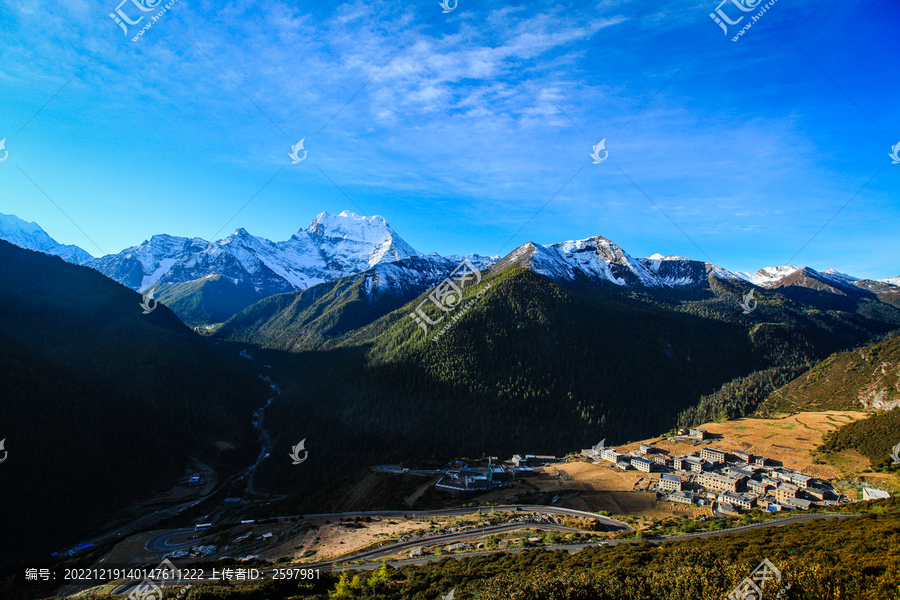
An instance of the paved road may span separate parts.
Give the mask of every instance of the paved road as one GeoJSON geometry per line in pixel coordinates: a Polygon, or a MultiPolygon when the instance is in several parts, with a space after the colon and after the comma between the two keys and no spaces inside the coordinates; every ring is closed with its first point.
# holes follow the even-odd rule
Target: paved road
{"type": "Polygon", "coordinates": [[[145,545],[146,549],[151,552],[156,552],[165,553],[188,548],[199,544],[200,542],[196,539],[178,543],[170,543],[170,540],[175,537],[187,534],[194,533],[194,528],[184,528],[186,529],[173,530],[161,533],[149,539],[145,545]]]}
{"type": "MultiPolygon", "coordinates": [[[[563,531],[581,531],[561,526],[538,523],[516,523],[439,536],[418,539],[407,542],[402,542],[331,561],[303,564],[302,568],[328,568],[334,571],[357,570],[368,570],[378,568],[381,563],[375,562],[364,564],[340,564],[350,561],[381,558],[409,548],[450,543],[470,537],[479,537],[505,531],[523,528],[528,528],[563,531]]],[[[613,546],[626,543],[674,541],[723,535],[752,528],[781,526],[820,519],[844,518],[858,516],[858,514],[833,514],[821,515],[810,514],[764,522],[730,529],[660,538],[629,539],[625,540],[611,540],[600,543],[567,544],[539,547],[545,550],[565,550],[571,554],[588,547],[613,546]]],[[[387,562],[393,567],[422,565],[445,558],[449,555],[428,555],[421,558],[391,561],[387,562]]],[[[517,553],[531,548],[516,547],[492,549],[448,556],[458,559],[474,556],[482,556],[500,552],[517,553]]],[[[131,581],[115,587],[112,593],[126,594],[140,582],[131,581]]],[[[261,572],[268,576],[272,573],[272,569],[265,569],[261,572]]]]}
{"type": "Polygon", "coordinates": [[[363,552],[331,563],[344,562],[349,560],[376,559],[391,555],[404,550],[418,547],[449,544],[473,537],[479,537],[526,528],[560,531],[570,533],[582,533],[582,530],[553,524],[537,523],[512,523],[492,526],[460,532],[420,538],[404,542],[399,542],[380,548],[363,552]]]}
{"type": "Polygon", "coordinates": [[[537,505],[504,505],[502,506],[495,506],[417,511],[374,511],[297,515],[298,518],[319,518],[332,519],[362,517],[366,516],[387,518],[394,517],[419,517],[456,516],[473,515],[479,512],[486,517],[491,511],[502,512],[537,512],[556,515],[582,517],[599,520],[603,524],[611,531],[632,531],[632,527],[624,522],[594,513],[553,506],[537,505]]]}

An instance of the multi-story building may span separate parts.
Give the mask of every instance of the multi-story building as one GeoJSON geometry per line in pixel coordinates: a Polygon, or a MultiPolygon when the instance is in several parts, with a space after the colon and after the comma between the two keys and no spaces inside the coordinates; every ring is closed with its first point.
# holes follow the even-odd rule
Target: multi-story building
{"type": "Polygon", "coordinates": [[[630,461],[631,465],[637,470],[649,473],[653,470],[654,464],[652,461],[639,457],[632,457],[630,461]]]}
{"type": "Polygon", "coordinates": [[[790,477],[789,481],[794,484],[799,486],[801,488],[808,488],[813,478],[802,474],[797,472],[790,473],[790,477]]]}
{"type": "Polygon", "coordinates": [[[668,466],[671,461],[667,456],[660,454],[656,454],[658,455],[653,456],[653,462],[661,466],[668,466]]]}
{"type": "Polygon", "coordinates": [[[690,429],[688,436],[698,440],[702,440],[706,439],[707,435],[707,430],[700,428],[690,429]]]}
{"type": "Polygon", "coordinates": [[[764,495],[767,489],[775,487],[770,485],[768,485],[765,481],[750,479],[746,482],[746,486],[749,492],[759,495],[764,495]]]}
{"type": "Polygon", "coordinates": [[[643,455],[647,455],[658,451],[653,445],[641,444],[638,450],[638,454],[643,455]]]}
{"type": "Polygon", "coordinates": [[[696,481],[703,487],[712,490],[723,492],[738,492],[746,480],[746,477],[736,478],[710,473],[701,473],[696,481]]]}
{"type": "Polygon", "coordinates": [[[681,477],[669,474],[662,474],[659,483],[659,489],[663,490],[679,492],[682,491],[682,485],[683,485],[681,477]]]}
{"type": "Polygon", "coordinates": [[[792,483],[784,482],[780,482],[775,489],[776,500],[780,502],[788,501],[796,498],[800,487],[792,483]]]}
{"type": "Polygon", "coordinates": [[[717,463],[724,463],[727,457],[727,453],[721,450],[705,447],[700,452],[700,457],[714,464],[717,463]]]}
{"type": "Polygon", "coordinates": [[[754,456],[752,453],[742,450],[733,450],[732,453],[737,459],[741,461],[749,464],[753,462],[754,456]]]}
{"type": "Polygon", "coordinates": [[[689,456],[685,458],[684,464],[683,462],[684,470],[689,470],[695,473],[702,473],[705,465],[705,461],[701,458],[689,456]]]}
{"type": "Polygon", "coordinates": [[[616,450],[615,448],[606,448],[600,452],[600,458],[607,461],[614,463],[618,462],[620,454],[616,450]]]}
{"type": "Polygon", "coordinates": [[[763,456],[757,456],[754,460],[754,464],[761,467],[770,466],[774,464],[773,460],[763,456]]]}
{"type": "Polygon", "coordinates": [[[624,470],[627,470],[632,468],[631,463],[630,461],[623,458],[618,461],[617,460],[616,466],[624,470]]]}
{"type": "Polygon", "coordinates": [[[757,497],[746,494],[738,494],[731,492],[723,492],[719,497],[719,501],[728,503],[739,508],[748,510],[755,506],[757,501],[757,497]]]}

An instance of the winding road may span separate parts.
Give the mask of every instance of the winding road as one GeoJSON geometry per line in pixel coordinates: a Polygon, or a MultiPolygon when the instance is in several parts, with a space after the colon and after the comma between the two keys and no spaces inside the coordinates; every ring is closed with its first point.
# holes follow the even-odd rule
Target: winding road
{"type": "MultiPolygon", "coordinates": [[[[582,531],[562,526],[542,523],[513,523],[395,543],[330,561],[303,564],[301,568],[326,569],[335,571],[356,570],[371,570],[379,567],[381,563],[346,564],[351,561],[382,558],[410,548],[451,543],[472,537],[480,537],[504,531],[527,528],[573,532],[582,531]]],[[[611,546],[628,543],[673,541],[718,536],[754,528],[781,526],[821,519],[846,518],[860,516],[859,514],[833,514],[813,514],[782,518],[735,528],[669,537],[619,540],[611,540],[598,543],[565,544],[538,547],[545,550],[563,550],[574,553],[588,547],[611,546]]],[[[414,566],[445,559],[448,555],[427,555],[420,558],[388,561],[391,567],[414,566]]],[[[515,547],[491,549],[448,556],[458,560],[475,556],[483,556],[500,552],[515,553],[534,548],[515,547]]],[[[140,582],[135,580],[116,586],[111,593],[126,594],[140,582]]],[[[360,513],[334,513],[320,516],[374,516],[375,512],[360,513]]],[[[593,514],[575,510],[554,508],[557,514],[593,514]]],[[[450,509],[454,514],[472,514],[478,509],[450,509]],[[462,513],[456,511],[469,511],[462,513]]],[[[415,516],[426,516],[431,513],[449,514],[449,511],[416,512],[415,516]]],[[[393,516],[408,514],[401,511],[378,511],[393,516]]],[[[183,534],[185,529],[166,533],[172,537],[183,534]]],[[[264,576],[271,576],[273,569],[261,569],[264,576]]],[[[166,544],[165,539],[159,536],[158,544],[166,544]]],[[[595,518],[608,519],[595,514],[595,518]]],[[[175,581],[163,585],[176,585],[175,581]]],[[[544,510],[553,507],[536,507],[544,510]]],[[[296,568],[302,565],[292,565],[296,568]]]]}

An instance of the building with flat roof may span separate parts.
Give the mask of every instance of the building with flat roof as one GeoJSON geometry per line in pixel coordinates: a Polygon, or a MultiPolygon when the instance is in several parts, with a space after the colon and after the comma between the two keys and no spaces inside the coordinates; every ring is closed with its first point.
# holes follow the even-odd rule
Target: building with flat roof
{"type": "Polygon", "coordinates": [[[638,457],[632,457],[630,461],[632,466],[637,470],[649,473],[653,470],[654,464],[653,462],[644,458],[638,457]]]}
{"type": "Polygon", "coordinates": [[[638,450],[638,454],[643,455],[652,454],[658,450],[654,446],[645,444],[641,444],[638,450]]]}
{"type": "Polygon", "coordinates": [[[755,506],[757,501],[756,496],[745,494],[738,494],[731,492],[723,492],[719,497],[719,502],[725,502],[742,509],[748,510],[755,506]]]}
{"type": "Polygon", "coordinates": [[[659,489],[670,491],[682,491],[683,483],[681,477],[669,474],[662,474],[659,481],[659,489]]]}
{"type": "Polygon", "coordinates": [[[620,454],[616,450],[615,448],[604,448],[600,453],[601,459],[614,463],[618,462],[620,454]]]}
{"type": "Polygon", "coordinates": [[[770,466],[774,465],[776,463],[773,460],[763,456],[758,456],[754,458],[754,464],[761,467],[770,466]]]}
{"type": "Polygon", "coordinates": [[[812,477],[796,472],[790,474],[789,481],[794,484],[799,486],[801,488],[808,488],[813,479],[812,477]]]}
{"type": "Polygon", "coordinates": [[[694,504],[694,495],[690,492],[684,491],[680,491],[669,495],[668,500],[681,503],[688,504],[694,504]]]}
{"type": "Polygon", "coordinates": [[[747,490],[758,495],[764,495],[768,489],[774,489],[774,486],[769,484],[765,481],[758,480],[752,479],[748,479],[746,483],[747,490]]]}
{"type": "Polygon", "coordinates": [[[654,455],[652,459],[655,464],[662,466],[668,466],[671,461],[668,457],[662,454],[654,455]]]}
{"type": "Polygon", "coordinates": [[[775,489],[776,500],[780,503],[784,503],[785,501],[795,499],[799,491],[799,486],[786,482],[780,482],[775,489]]]}
{"type": "Polygon", "coordinates": [[[694,438],[698,440],[703,440],[707,438],[707,430],[700,428],[690,429],[688,435],[690,437],[694,438]]]}
{"type": "Polygon", "coordinates": [[[727,453],[721,450],[708,447],[706,447],[700,450],[700,457],[712,463],[724,463],[727,457],[727,453]]]}
{"type": "Polygon", "coordinates": [[[558,461],[557,457],[548,455],[526,455],[525,457],[528,466],[539,466],[556,462],[558,461]]]}
{"type": "Polygon", "coordinates": [[[616,466],[624,470],[627,470],[632,468],[630,461],[623,459],[618,461],[617,460],[616,466]]]}
{"type": "Polygon", "coordinates": [[[696,457],[688,456],[685,460],[683,464],[683,469],[688,470],[695,473],[702,473],[706,463],[704,459],[696,457]]]}
{"type": "Polygon", "coordinates": [[[753,462],[754,456],[752,453],[742,450],[734,450],[730,453],[742,462],[751,463],[753,462]]]}
{"type": "Polygon", "coordinates": [[[490,489],[490,482],[488,478],[484,476],[474,476],[464,475],[456,471],[447,471],[443,477],[436,483],[436,488],[445,491],[453,493],[459,493],[473,491],[481,491],[490,489]]]}
{"type": "Polygon", "coordinates": [[[718,509],[721,513],[734,516],[736,515],[740,515],[740,511],[739,508],[732,504],[727,502],[719,502],[718,509]]]}
{"type": "Polygon", "coordinates": [[[701,473],[697,479],[698,484],[707,489],[723,492],[738,492],[742,487],[747,478],[738,478],[730,477],[713,473],[701,473]]]}

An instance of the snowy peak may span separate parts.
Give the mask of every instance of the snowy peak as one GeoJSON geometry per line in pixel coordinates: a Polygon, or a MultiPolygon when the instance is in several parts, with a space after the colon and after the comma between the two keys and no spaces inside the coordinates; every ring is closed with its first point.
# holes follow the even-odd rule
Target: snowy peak
{"type": "Polygon", "coordinates": [[[0,238],[5,240],[19,247],[61,257],[68,262],[81,265],[93,260],[92,256],[78,246],[61,244],[49,236],[40,226],[33,222],[27,222],[14,215],[8,215],[0,213],[0,238]]]}
{"type": "Polygon", "coordinates": [[[168,285],[192,281],[217,274],[237,284],[241,282],[251,285],[261,298],[274,294],[304,289],[317,284],[364,271],[376,265],[420,254],[397,235],[381,216],[361,217],[347,210],[337,215],[325,212],[318,215],[306,229],[302,229],[286,241],[276,242],[253,235],[241,227],[224,239],[212,243],[197,237],[193,239],[160,234],[140,245],[97,260],[91,266],[138,292],[158,284],[168,285]]]}
{"type": "Polygon", "coordinates": [[[491,271],[496,272],[512,264],[527,268],[555,280],[573,281],[577,280],[604,281],[620,286],[635,286],[653,288],[696,286],[708,285],[710,275],[722,278],[738,279],[736,275],[716,265],[676,256],[665,256],[655,254],[647,258],[634,258],[612,241],[602,236],[595,236],[587,239],[567,241],[544,246],[530,242],[521,246],[495,264],[491,271]]]}
{"type": "Polygon", "coordinates": [[[739,272],[739,276],[749,282],[760,287],[768,288],[777,286],[779,282],[788,276],[799,271],[797,267],[789,265],[787,266],[765,267],[753,273],[739,272]]]}
{"type": "Polygon", "coordinates": [[[396,235],[384,218],[379,216],[367,217],[361,217],[350,211],[346,210],[337,215],[327,212],[320,213],[305,231],[309,234],[326,239],[337,239],[348,240],[373,244],[381,242],[396,235]]]}

